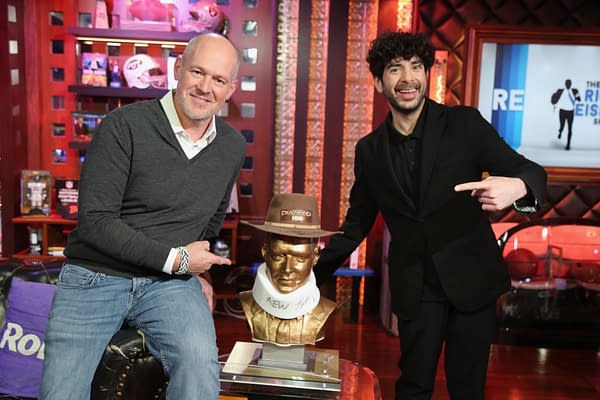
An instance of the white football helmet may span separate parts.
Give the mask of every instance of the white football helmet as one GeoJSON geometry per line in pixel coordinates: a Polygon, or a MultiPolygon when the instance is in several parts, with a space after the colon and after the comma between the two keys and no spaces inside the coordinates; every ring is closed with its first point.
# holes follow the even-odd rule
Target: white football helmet
{"type": "Polygon", "coordinates": [[[151,86],[155,88],[166,88],[167,77],[161,70],[159,64],[151,57],[146,54],[137,54],[127,59],[124,64],[123,69],[123,74],[128,86],[143,89],[151,86]]]}

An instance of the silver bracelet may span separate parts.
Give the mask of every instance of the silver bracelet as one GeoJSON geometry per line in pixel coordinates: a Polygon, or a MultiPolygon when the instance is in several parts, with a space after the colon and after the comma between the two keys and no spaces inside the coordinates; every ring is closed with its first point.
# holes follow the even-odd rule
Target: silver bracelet
{"type": "Polygon", "coordinates": [[[189,266],[189,253],[186,247],[178,247],[175,249],[179,252],[180,256],[180,263],[179,268],[178,270],[174,272],[174,274],[181,275],[186,274],[188,270],[189,266]]]}

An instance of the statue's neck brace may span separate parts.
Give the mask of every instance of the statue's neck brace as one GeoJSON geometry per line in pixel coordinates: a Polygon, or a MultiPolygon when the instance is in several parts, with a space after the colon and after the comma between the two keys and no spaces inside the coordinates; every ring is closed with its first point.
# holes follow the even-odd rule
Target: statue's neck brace
{"type": "Polygon", "coordinates": [[[316,284],[316,279],[312,270],[304,284],[293,291],[289,293],[281,293],[273,284],[267,271],[266,264],[264,263],[259,266],[252,291],[253,298],[260,307],[268,313],[280,319],[292,319],[303,315],[311,311],[319,303],[320,297],[320,292],[316,284]]]}

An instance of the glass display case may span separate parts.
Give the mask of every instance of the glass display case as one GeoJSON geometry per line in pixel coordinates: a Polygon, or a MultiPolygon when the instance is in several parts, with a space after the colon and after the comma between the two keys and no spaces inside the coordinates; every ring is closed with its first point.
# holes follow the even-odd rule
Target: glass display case
{"type": "Polygon", "coordinates": [[[512,288],[499,299],[497,312],[499,327],[499,341],[504,342],[543,345],[560,345],[597,346],[600,341],[600,220],[569,218],[550,218],[518,224],[500,235],[499,241],[511,278],[512,288]]]}

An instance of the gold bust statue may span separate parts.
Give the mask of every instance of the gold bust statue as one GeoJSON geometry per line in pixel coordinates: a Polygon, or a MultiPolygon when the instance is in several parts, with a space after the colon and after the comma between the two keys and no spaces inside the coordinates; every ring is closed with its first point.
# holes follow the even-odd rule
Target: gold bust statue
{"type": "Polygon", "coordinates": [[[240,300],[254,340],[284,345],[314,344],[323,338],[324,327],[329,316],[336,307],[336,303],[321,296],[312,269],[319,257],[318,238],[338,233],[321,230],[316,198],[301,194],[279,194],[272,198],[265,223],[261,225],[240,221],[268,233],[261,250],[265,262],[259,266],[253,289],[240,293],[240,300]]]}

